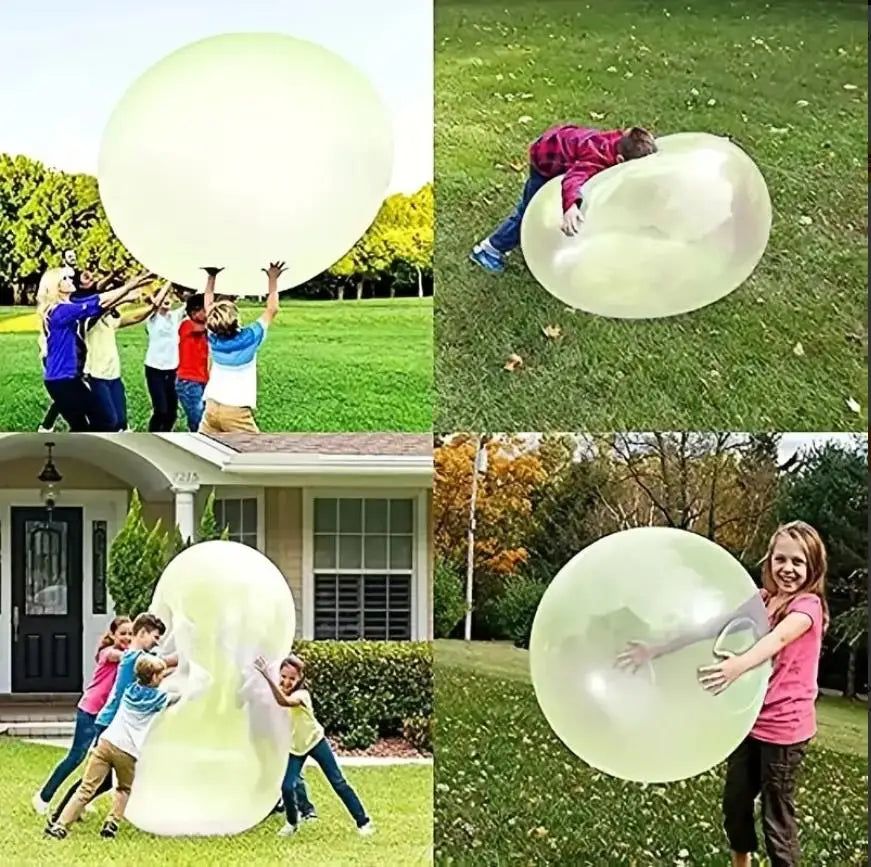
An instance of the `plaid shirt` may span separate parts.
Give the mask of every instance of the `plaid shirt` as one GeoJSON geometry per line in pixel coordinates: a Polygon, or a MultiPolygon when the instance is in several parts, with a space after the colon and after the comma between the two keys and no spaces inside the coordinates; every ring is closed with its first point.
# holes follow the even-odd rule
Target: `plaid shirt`
{"type": "Polygon", "coordinates": [[[604,131],[572,125],[566,125],[552,128],[543,133],[530,147],[530,161],[533,168],[548,179],[563,174],[562,188],[563,208],[564,212],[580,201],[580,190],[584,183],[597,173],[617,164],[617,144],[623,135],[622,129],[604,131]]]}

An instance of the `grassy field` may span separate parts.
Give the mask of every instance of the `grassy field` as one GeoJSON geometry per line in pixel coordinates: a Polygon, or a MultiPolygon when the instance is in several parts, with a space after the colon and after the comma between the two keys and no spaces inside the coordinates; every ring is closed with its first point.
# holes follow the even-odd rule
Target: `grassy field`
{"type": "MultiPolygon", "coordinates": [[[[423,431],[431,429],[432,348],[432,299],[394,299],[357,302],[285,302],[258,356],[259,398],[257,417],[260,428],[266,432],[423,431]]],[[[0,308],[0,431],[36,430],[48,405],[37,352],[35,317],[20,309],[0,308]]],[[[143,326],[134,326],[118,333],[131,425],[137,430],[147,430],[150,407],[142,371],[147,337],[143,326]]],[[[260,308],[252,306],[244,311],[245,321],[254,321],[260,308]]],[[[176,429],[185,429],[181,417],[176,429]]]]}
{"type": "MultiPolygon", "coordinates": [[[[727,857],[721,826],[722,765],[692,780],[668,785],[640,785],[610,778],[585,765],[562,745],[541,715],[529,682],[527,654],[506,644],[435,642],[437,730],[436,735],[435,860],[438,865],[561,863],[579,865],[723,865],[727,857]]],[[[803,765],[797,800],[804,863],[818,865],[867,865],[867,708],[862,704],[827,698],[818,704],[820,732],[803,765]]]]}
{"type": "Polygon", "coordinates": [[[421,865],[432,863],[432,770],[430,766],[400,766],[353,768],[345,770],[376,824],[377,832],[372,838],[360,838],[346,812],[315,766],[305,772],[320,818],[318,823],[304,826],[295,838],[286,839],[275,836],[284,819],[275,815],[247,833],[235,837],[203,839],[157,838],[125,824],[115,842],[101,839],[98,832],[109,801],[104,797],[97,802],[97,814],[87,815],[64,842],[42,838],[43,822],[33,813],[29,799],[63,751],[3,738],[0,742],[0,863],[22,867],[50,864],[103,865],[130,863],[145,865],[274,865],[291,863],[364,867],[386,864],[421,865]]]}
{"type": "Polygon", "coordinates": [[[700,429],[861,430],[867,418],[867,175],[867,14],[856,0],[653,2],[649,0],[436,0],[436,428],[440,430],[700,429]],[[567,310],[534,282],[517,253],[503,276],[489,276],[467,260],[469,249],[513,208],[524,180],[527,144],[551,124],[568,121],[607,128],[640,123],[660,134],[682,131],[729,133],[753,156],[768,181],[775,216],[768,252],[751,280],[724,300],[701,311],[667,320],[634,322],[607,320],[567,310]],[[511,373],[503,369],[507,358],[516,352],[524,365],[511,373]],[[559,325],[563,337],[549,340],[541,329],[559,325]]]}

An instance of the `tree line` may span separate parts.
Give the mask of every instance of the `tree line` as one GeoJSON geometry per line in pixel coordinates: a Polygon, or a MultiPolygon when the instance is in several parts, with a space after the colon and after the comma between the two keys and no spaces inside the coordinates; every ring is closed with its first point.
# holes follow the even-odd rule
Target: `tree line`
{"type": "MultiPolygon", "coordinates": [[[[74,248],[82,266],[110,275],[118,285],[143,270],[114,235],[100,200],[97,179],[89,174],[72,174],[50,168],[23,155],[0,154],[0,305],[33,304],[40,276],[47,268],[59,266],[63,249],[74,248]]],[[[433,204],[433,184],[428,184],[412,195],[395,194],[386,199],[375,221],[352,250],[326,272],[287,293],[299,298],[393,297],[398,294],[422,296],[432,294],[433,204]]]]}
{"type": "MultiPolygon", "coordinates": [[[[824,441],[780,461],[778,434],[688,433],[623,433],[604,436],[553,435],[540,437],[484,436],[487,465],[478,480],[475,536],[473,629],[476,637],[510,639],[525,645],[536,607],[547,584],[573,555],[605,534],[638,526],[669,526],[700,533],[730,551],[758,581],[768,540],[779,523],[800,519],[819,529],[829,553],[828,600],[833,614],[821,666],[821,683],[853,695],[867,687],[868,539],[867,494],[867,438],[857,436],[849,442],[824,441]]],[[[434,509],[435,550],[437,558],[434,603],[437,636],[452,635],[465,612],[464,587],[471,485],[477,437],[466,434],[436,438],[434,509]]]]}

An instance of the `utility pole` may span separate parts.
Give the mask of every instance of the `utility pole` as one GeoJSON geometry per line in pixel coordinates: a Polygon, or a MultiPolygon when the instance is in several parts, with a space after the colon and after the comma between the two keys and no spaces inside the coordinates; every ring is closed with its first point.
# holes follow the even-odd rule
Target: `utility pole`
{"type": "Polygon", "coordinates": [[[475,439],[475,449],[471,491],[467,549],[466,590],[466,609],[464,625],[464,637],[465,641],[471,641],[472,625],[474,556],[474,549],[476,522],[476,507],[479,472],[486,472],[486,460],[485,437],[479,434],[475,439]]]}

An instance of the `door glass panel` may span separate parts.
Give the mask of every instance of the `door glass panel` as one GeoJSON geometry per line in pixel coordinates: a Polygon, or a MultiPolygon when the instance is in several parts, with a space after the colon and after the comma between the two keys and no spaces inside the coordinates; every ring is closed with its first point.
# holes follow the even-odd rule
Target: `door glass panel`
{"type": "Polygon", "coordinates": [[[25,563],[25,615],[47,615],[62,616],[67,615],[67,556],[68,528],[66,523],[48,523],[40,521],[27,521],[25,527],[26,558],[25,563]]]}

